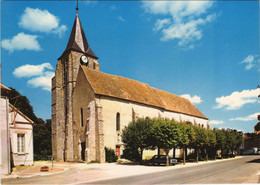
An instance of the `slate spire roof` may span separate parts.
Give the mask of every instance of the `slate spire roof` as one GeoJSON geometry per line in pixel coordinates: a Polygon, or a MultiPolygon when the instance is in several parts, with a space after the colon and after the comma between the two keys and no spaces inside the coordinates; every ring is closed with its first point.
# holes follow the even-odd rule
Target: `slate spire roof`
{"type": "Polygon", "coordinates": [[[71,50],[77,51],[85,54],[94,58],[98,59],[98,58],[91,49],[88,43],[83,29],[79,18],[78,13],[76,13],[76,17],[73,26],[70,36],[67,46],[65,50],[59,59],[66,53],[71,50]]]}

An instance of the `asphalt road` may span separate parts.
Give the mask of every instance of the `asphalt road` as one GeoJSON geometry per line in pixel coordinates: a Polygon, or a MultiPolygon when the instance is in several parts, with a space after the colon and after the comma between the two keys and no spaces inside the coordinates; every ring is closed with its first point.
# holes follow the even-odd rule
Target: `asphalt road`
{"type": "Polygon", "coordinates": [[[221,183],[229,184],[236,183],[234,184],[245,183],[252,183],[251,179],[255,179],[260,182],[259,176],[260,168],[260,156],[248,156],[239,159],[227,161],[222,161],[217,163],[205,164],[194,167],[189,167],[181,169],[176,169],[168,171],[163,172],[137,176],[123,178],[119,178],[108,180],[102,181],[98,181],[87,183],[80,183],[83,184],[223,184],[221,183]]]}
{"type": "MultiPolygon", "coordinates": [[[[228,184],[235,183],[260,183],[259,175],[257,175],[260,171],[260,156],[245,156],[245,157],[209,163],[199,163],[199,165],[187,166],[178,168],[174,168],[174,167],[169,170],[163,172],[159,172],[142,175],[131,176],[123,178],[118,178],[108,179],[112,176],[104,176],[105,170],[100,167],[84,169],[76,168],[74,167],[62,173],[49,176],[41,176],[28,178],[8,179],[3,179],[0,184],[81,184],[79,185],[86,184],[219,184],[224,183],[228,184]],[[98,181],[93,179],[101,178],[101,175],[104,180],[104,177],[109,180],[98,181]],[[91,176],[96,178],[90,179],[91,176]]],[[[139,165],[132,167],[137,170],[141,169],[139,165]]],[[[113,170],[109,174],[115,174],[113,170]]],[[[152,167],[146,167],[149,168],[154,168],[152,167]]]]}

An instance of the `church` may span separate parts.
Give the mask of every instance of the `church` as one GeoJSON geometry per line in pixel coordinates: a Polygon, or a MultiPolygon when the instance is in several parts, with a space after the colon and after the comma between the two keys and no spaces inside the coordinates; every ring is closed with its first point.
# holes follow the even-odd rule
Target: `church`
{"type": "Polygon", "coordinates": [[[105,163],[105,147],[114,149],[118,158],[123,152],[123,144],[121,141],[121,130],[136,118],[149,117],[153,118],[158,117],[173,119],[177,121],[187,121],[205,128],[209,127],[208,119],[188,100],[176,95],[151,87],[147,84],[134,80],[119,76],[104,73],[99,70],[98,58],[91,49],[88,42],[79,18],[77,9],[76,17],[72,29],[66,49],[58,59],[55,75],[52,80],[52,152],[53,156],[56,161],[83,161],[87,162],[96,161],[100,163],[105,163]]]}

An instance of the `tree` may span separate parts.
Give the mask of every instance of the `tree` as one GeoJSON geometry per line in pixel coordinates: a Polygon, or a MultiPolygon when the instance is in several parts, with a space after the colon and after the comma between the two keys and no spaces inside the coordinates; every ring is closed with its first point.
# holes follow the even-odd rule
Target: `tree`
{"type": "Polygon", "coordinates": [[[40,118],[38,118],[36,123],[33,124],[34,145],[34,156],[35,160],[46,160],[50,159],[48,157],[52,155],[52,151],[51,134],[51,120],[46,120],[46,122],[40,118]]]}
{"type": "Polygon", "coordinates": [[[25,115],[29,118],[34,122],[37,122],[37,117],[34,113],[33,107],[30,104],[30,102],[26,96],[23,96],[18,92],[14,88],[10,87],[11,90],[7,95],[8,98],[10,103],[23,113],[25,115]]]}
{"type": "Polygon", "coordinates": [[[186,164],[186,151],[187,147],[191,145],[191,143],[195,140],[194,136],[195,138],[195,133],[193,129],[192,125],[187,123],[182,122],[178,124],[180,129],[180,136],[179,136],[180,138],[178,144],[179,147],[182,148],[183,148],[183,164],[186,164]]]}
{"type": "Polygon", "coordinates": [[[166,159],[167,161],[166,166],[169,166],[169,152],[175,145],[176,147],[180,139],[180,130],[177,123],[168,119],[165,119],[159,118],[155,120],[155,124],[153,124],[152,134],[154,139],[153,139],[157,147],[158,147],[161,149],[163,149],[166,154],[166,159]]]}
{"type": "Polygon", "coordinates": [[[195,133],[195,139],[193,143],[192,142],[192,146],[195,150],[196,158],[196,162],[200,161],[199,160],[199,153],[201,150],[201,149],[203,150],[207,141],[207,137],[205,129],[198,127],[200,126],[194,125],[194,128],[193,126],[195,133]]]}
{"type": "MultiPolygon", "coordinates": [[[[208,129],[204,129],[206,134],[205,150],[206,156],[206,161],[208,161],[208,157],[209,153],[213,151],[214,153],[215,149],[216,141],[216,136],[214,132],[213,131],[213,130],[208,129]]],[[[216,152],[215,153],[216,155],[216,152]]]]}
{"type": "Polygon", "coordinates": [[[131,151],[131,149],[133,153],[137,153],[139,154],[139,158],[138,160],[142,161],[143,151],[145,149],[151,148],[153,145],[151,134],[151,130],[153,123],[154,123],[152,119],[148,118],[139,118],[134,121],[133,121],[126,127],[122,130],[122,140],[124,144],[126,152],[127,151],[131,151]]]}
{"type": "Polygon", "coordinates": [[[213,129],[214,134],[215,132],[216,137],[216,141],[215,150],[218,151],[216,150],[221,150],[221,154],[223,154],[223,150],[225,149],[226,145],[226,138],[225,131],[224,129],[220,130],[216,129],[213,129]]]}

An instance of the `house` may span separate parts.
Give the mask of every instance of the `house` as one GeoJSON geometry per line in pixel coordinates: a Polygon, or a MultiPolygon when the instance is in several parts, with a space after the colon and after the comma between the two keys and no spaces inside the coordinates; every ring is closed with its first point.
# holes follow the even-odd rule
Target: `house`
{"type": "Polygon", "coordinates": [[[99,67],[98,58],[91,49],[88,43],[77,12],[75,20],[66,49],[58,59],[55,75],[52,80],[52,147],[53,157],[58,161],[87,161],[85,162],[97,161],[101,163],[105,162],[105,147],[111,148],[115,150],[117,155],[120,157],[123,151],[123,144],[121,141],[121,130],[133,120],[139,117],[159,117],[173,119],[180,121],[187,121],[205,128],[209,127],[208,119],[188,100],[176,95],[151,87],[147,84],[119,76],[112,75],[100,72],[99,67]]]}
{"type": "Polygon", "coordinates": [[[11,166],[24,165],[33,165],[33,121],[31,120],[14,106],[9,103],[9,99],[7,97],[8,92],[10,89],[1,84],[1,143],[1,174],[7,174],[11,172],[11,166]]]}

